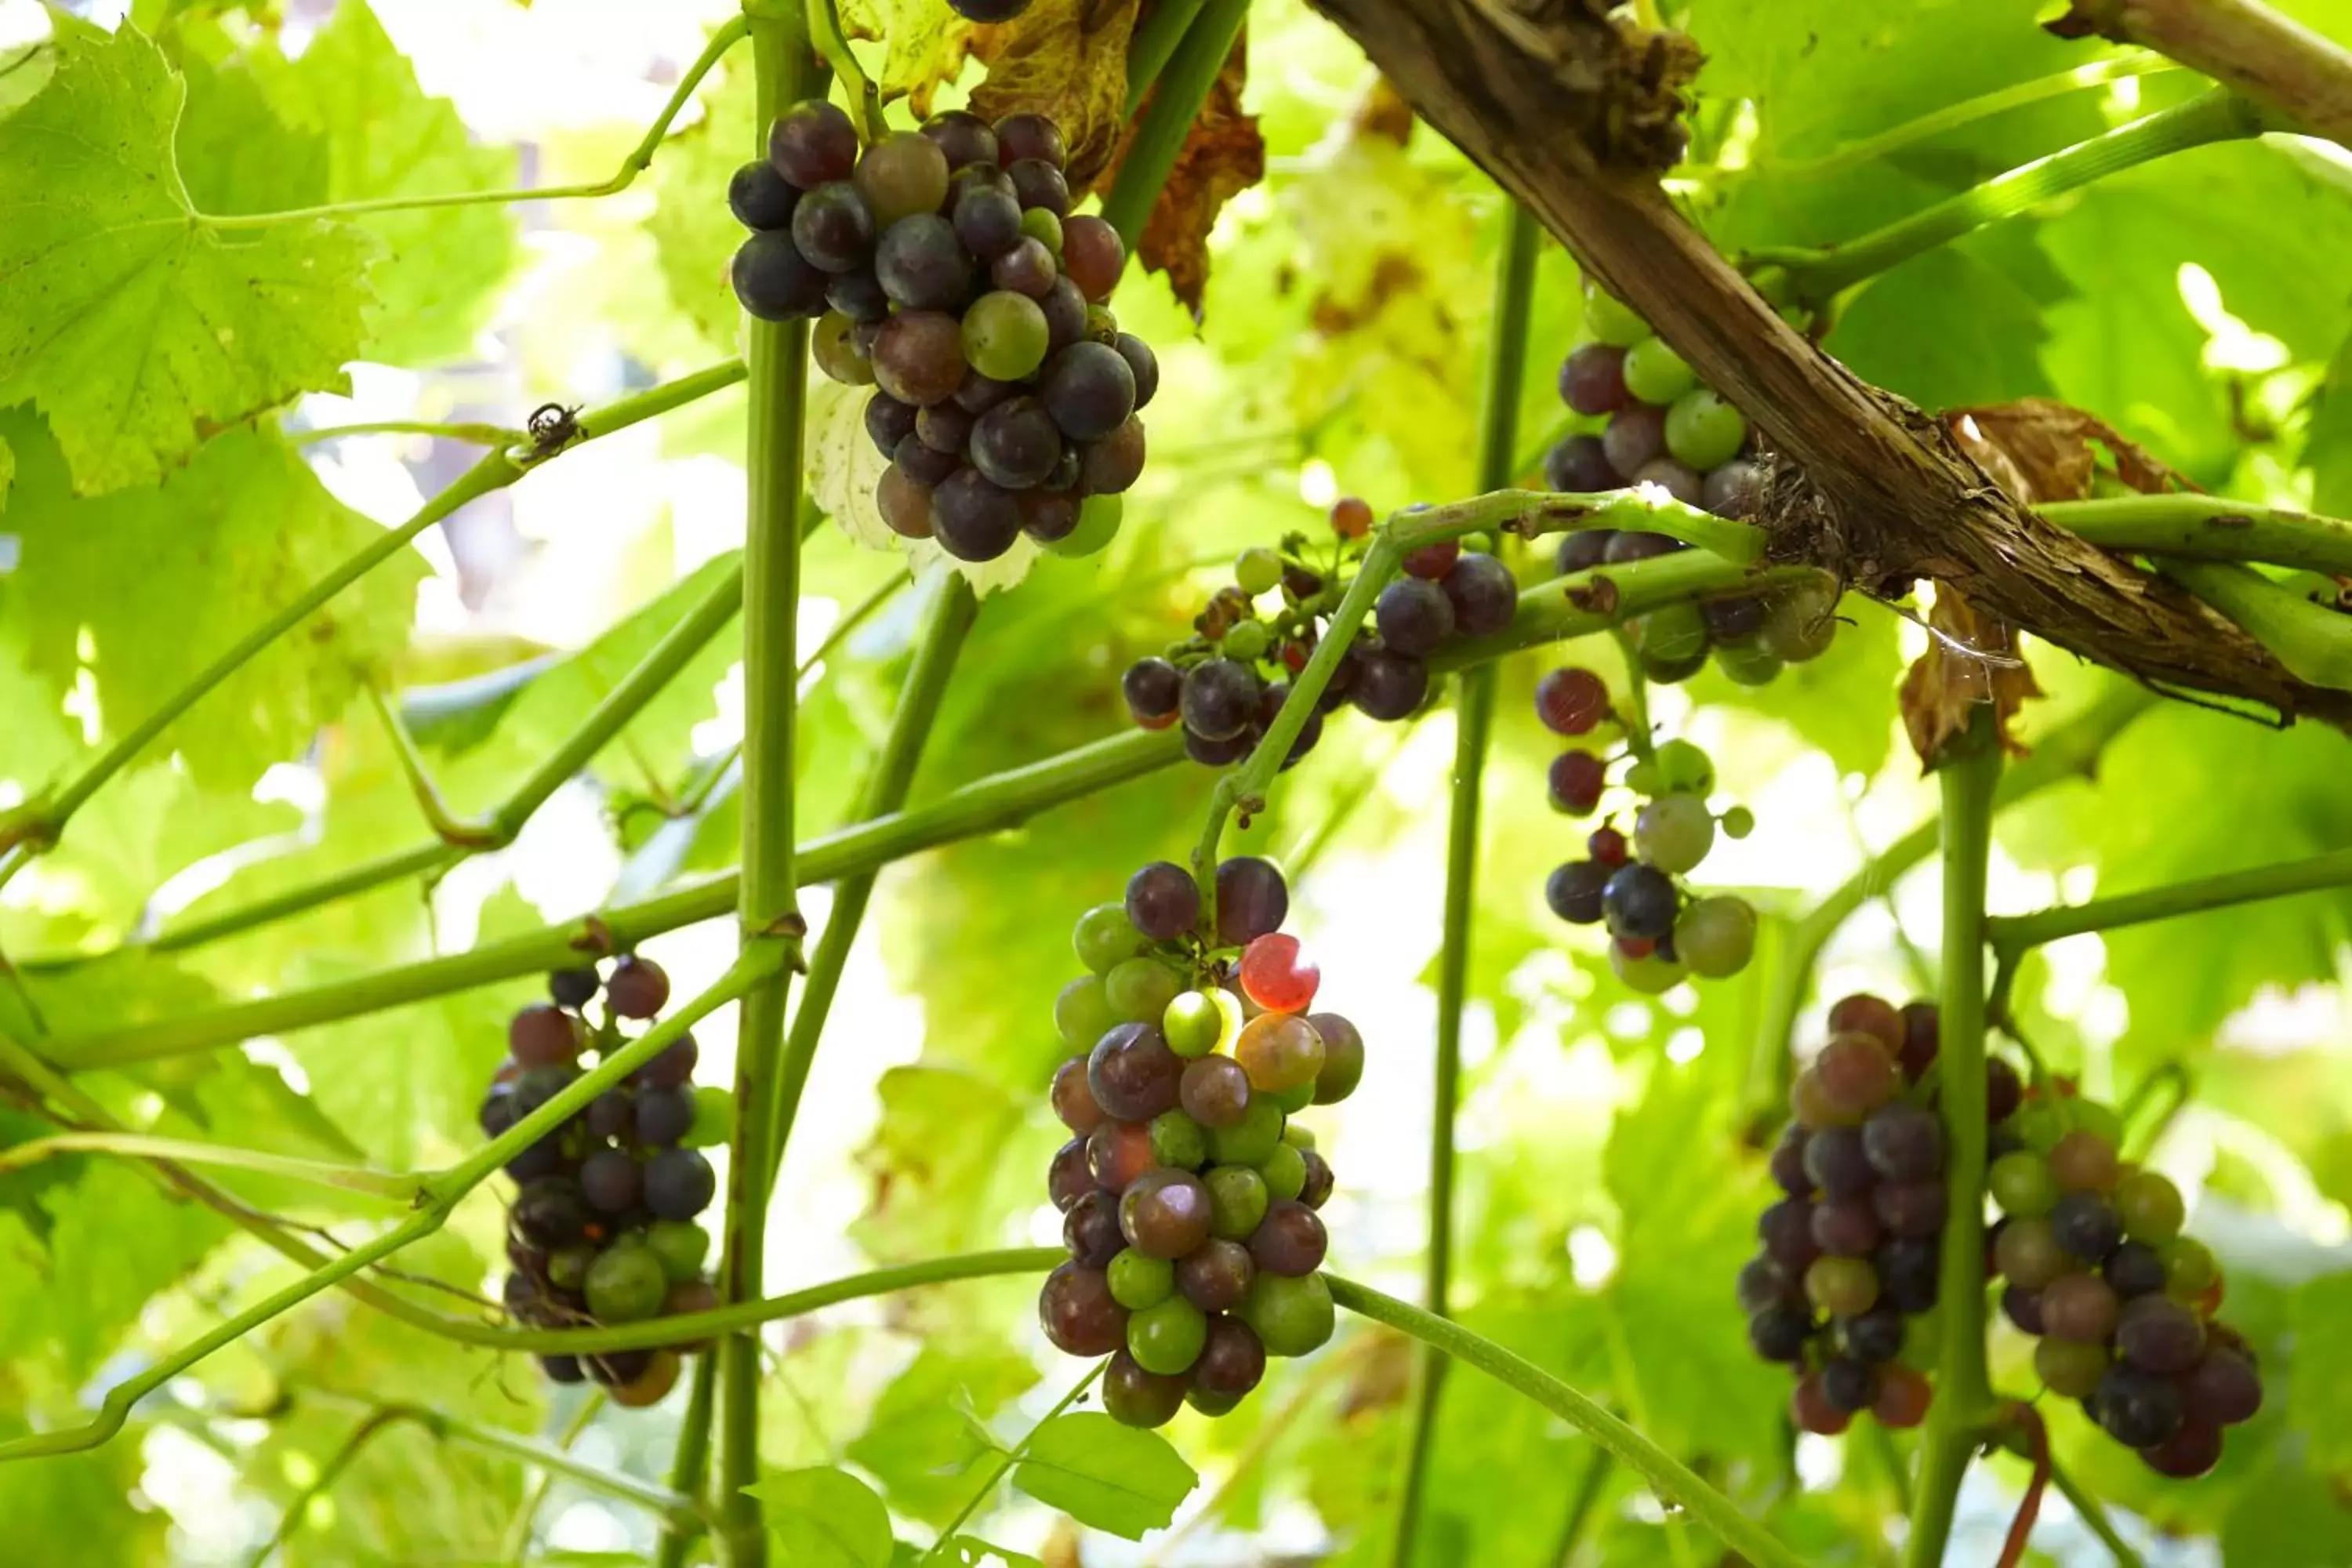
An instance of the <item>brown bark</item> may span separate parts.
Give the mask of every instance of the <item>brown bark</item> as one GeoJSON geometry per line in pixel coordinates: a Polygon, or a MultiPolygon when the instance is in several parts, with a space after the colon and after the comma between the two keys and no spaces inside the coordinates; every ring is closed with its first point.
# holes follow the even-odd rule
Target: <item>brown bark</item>
{"type": "Polygon", "coordinates": [[[2253,640],[2188,595],[2049,525],[2011,500],[1956,448],[1937,420],[1859,380],[1785,322],[1674,208],[1655,182],[1656,134],[1628,140],[1617,128],[1653,121],[1658,81],[1626,71],[1626,60],[1658,58],[1623,30],[1596,20],[1588,0],[1314,0],[1359,43],[1424,119],[1457,144],[1566,244],[1592,276],[1642,314],[1711,385],[1743,410],[1781,456],[1766,497],[1775,558],[1821,564],[1863,588],[1890,593],[1919,576],[1957,585],[1979,610],[2153,684],[2252,700],[2279,710],[2352,725],[2352,696],[2300,683],[2253,640]]]}
{"type": "Polygon", "coordinates": [[[2072,11],[2046,26],[2063,38],[2097,36],[2153,49],[2211,77],[2260,103],[2285,113],[2313,132],[2352,148],[2352,52],[2255,0],[2074,0],[2072,11]]]}

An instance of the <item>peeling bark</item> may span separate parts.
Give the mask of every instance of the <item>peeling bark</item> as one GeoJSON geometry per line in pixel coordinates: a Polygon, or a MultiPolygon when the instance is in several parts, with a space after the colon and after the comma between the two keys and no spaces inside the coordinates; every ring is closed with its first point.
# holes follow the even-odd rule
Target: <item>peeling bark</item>
{"type": "Polygon", "coordinates": [[[2055,36],[2070,38],[2095,36],[2150,48],[2213,78],[2251,99],[2286,114],[2315,133],[2352,148],[2352,52],[2255,0],[2074,0],[2070,11],[2046,26],[2055,36]]]}

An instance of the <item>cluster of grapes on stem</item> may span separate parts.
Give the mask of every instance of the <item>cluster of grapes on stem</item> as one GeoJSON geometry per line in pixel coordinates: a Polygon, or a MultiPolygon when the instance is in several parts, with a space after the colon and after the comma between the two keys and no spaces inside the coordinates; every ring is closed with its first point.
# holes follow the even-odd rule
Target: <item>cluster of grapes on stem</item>
{"type": "Polygon", "coordinates": [[[2093,1421],[2163,1476],[2187,1479],[2203,1475],[2219,1462],[2225,1427],[2249,1420],[2261,1406],[2262,1388],[2256,1359],[2247,1341],[2214,1316],[2223,1295],[2222,1275],[2211,1251],[2182,1232],[2187,1212],[2182,1194],[2168,1177],[2118,1158],[2118,1118],[2052,1079],[2039,1082],[1989,1171],[1988,1186],[2001,1216],[1992,1233],[1990,1269],[2006,1283],[2001,1303],[2010,1322],[2036,1340],[2032,1364],[2049,1391],[2079,1400],[2093,1421]]]}
{"type": "MultiPolygon", "coordinates": [[[[1784,1194],[1759,1216],[1759,1254],[1740,1270],[1737,1294],[1756,1354],[1795,1371],[1791,1418],[1802,1431],[1834,1436],[1864,1410],[1889,1427],[1916,1426],[1930,1405],[1941,1237],[1948,1213],[1945,1137],[1930,1068],[1938,1052],[1938,1018],[1934,1004],[1916,1000],[1899,1008],[1874,995],[1856,994],[1836,1004],[1829,1016],[1830,1039],[1791,1086],[1792,1120],[1770,1156],[1769,1171],[1784,1194]]],[[[1988,1123],[1998,1130],[2019,1108],[2022,1084],[2009,1063],[1995,1058],[1986,1062],[1988,1123]]]]}
{"type": "MultiPolygon", "coordinates": [[[[698,1047],[683,1034],[618,1085],[515,1156],[505,1169],[519,1189],[509,1205],[505,1308],[520,1322],[544,1328],[609,1326],[713,1309],[719,1300],[702,1271],[711,1238],[696,1221],[715,1195],[715,1174],[699,1148],[725,1141],[733,1099],[726,1090],[692,1085],[698,1047]]],[[[522,1006],[509,1022],[509,1049],[478,1114],[482,1132],[495,1138],[554,1098],[583,1075],[585,1055],[609,1056],[630,1042],[624,1026],[654,1020],[669,999],[670,981],[658,963],[623,954],[604,975],[592,963],[549,976],[550,1001],[522,1006]],[[602,1019],[592,1024],[587,1013],[602,994],[602,1019]]],[[[706,1348],[701,1341],[664,1347],[539,1357],[544,1373],[557,1383],[598,1382],[624,1406],[656,1403],[677,1380],[680,1354],[706,1348]]]]}
{"type": "MultiPolygon", "coordinates": [[[[1752,958],[1757,931],[1755,909],[1737,895],[1694,896],[1681,879],[1706,859],[1718,835],[1743,838],[1754,826],[1752,812],[1736,805],[1718,816],[1707,805],[1716,781],[1713,763],[1702,747],[1672,739],[1634,758],[1623,775],[1623,786],[1644,799],[1633,813],[1632,835],[1607,821],[1588,835],[1585,858],[1561,863],[1546,881],[1546,900],[1556,916],[1573,925],[1604,924],[1612,939],[1610,961],[1616,976],[1638,992],[1660,994],[1689,975],[1713,980],[1738,973],[1752,958]]],[[[1580,740],[1619,721],[1606,682],[1589,668],[1565,667],[1548,673],[1538,684],[1534,701],[1540,722],[1557,734],[1580,740]]],[[[1587,746],[1574,746],[1556,757],[1549,771],[1549,796],[1555,809],[1580,818],[1595,813],[1608,786],[1609,758],[1587,746]]]]}
{"type": "MultiPolygon", "coordinates": [[[[1129,666],[1122,679],[1122,692],[1133,719],[1146,728],[1160,731],[1181,721],[1187,754],[1208,766],[1234,763],[1250,752],[1277,713],[1361,564],[1374,518],[1367,502],[1350,496],[1330,509],[1331,541],[1319,552],[1303,533],[1286,536],[1277,548],[1252,547],[1236,558],[1233,577],[1194,620],[1194,636],[1129,666]]],[[[1353,638],[1282,765],[1287,768],[1307,753],[1320,738],[1324,716],[1346,702],[1380,722],[1393,722],[1421,709],[1431,686],[1426,658],[1454,638],[1487,636],[1509,626],[1519,599],[1516,578],[1482,536],[1413,550],[1374,604],[1371,626],[1353,638]]]]}
{"type": "MultiPolygon", "coordinates": [[[[1638,316],[1603,291],[1589,290],[1584,319],[1592,338],[1568,354],[1558,378],[1561,398],[1576,415],[1608,418],[1604,430],[1565,436],[1545,458],[1545,482],[1556,491],[1591,493],[1649,483],[1684,502],[1729,519],[1748,521],[1755,510],[1760,479],[1748,426],[1738,409],[1698,383],[1691,368],[1638,316]]],[[[1804,662],[1823,653],[1835,636],[1835,591],[1825,585],[1804,584],[1766,595],[1742,594],[1668,605],[1626,621],[1626,640],[1649,680],[1672,685],[1699,671],[1712,652],[1727,679],[1747,687],[1769,683],[1786,664],[1804,662]]],[[[1559,548],[1558,569],[1565,574],[1687,549],[1684,542],[1659,531],[1587,529],[1568,533],[1559,548]]]]}
{"type": "Polygon", "coordinates": [[[772,126],[769,158],[742,165],[730,184],[730,208],[752,232],[733,258],[733,286],[746,310],[762,320],[815,319],[812,347],[817,366],[838,383],[877,386],[865,409],[866,429],[890,464],[877,485],[877,504],[887,525],[904,538],[934,540],[952,557],[976,563],[1002,557],[1024,531],[1045,547],[1081,555],[1107,544],[1119,520],[1114,497],[1136,482],[1145,459],[1145,430],[1137,415],[1157,391],[1157,359],[1105,306],[1127,259],[1119,235],[1100,216],[1072,214],[1063,132],[1044,115],[1016,114],[990,124],[967,111],[947,111],[864,147],[847,113],[822,99],[793,105],[772,126]]]}
{"type": "Polygon", "coordinates": [[[1102,1388],[1105,1410],[1129,1426],[1162,1426],[1186,1404],[1213,1417],[1232,1410],[1261,1380],[1268,1356],[1305,1356],[1334,1331],[1334,1303],[1318,1271],[1328,1242],[1318,1211],[1332,1191],[1334,1175],[1293,1113],[1348,1098],[1364,1071],[1363,1038],[1343,1016],[1313,1011],[1320,970],[1280,928],[1289,908],[1282,874],[1261,858],[1233,858],[1218,866],[1213,921],[1192,874],[1171,862],[1154,862],[1133,874],[1123,901],[1090,908],[1075,926],[1074,947],[1089,972],[1063,989],[1054,1006],[1056,1028],[1074,1054],[1054,1074],[1050,1102],[1071,1136],[1051,1160],[1047,1184],[1071,1257],[1050,1273],[1039,1294],[1039,1319],[1051,1342],[1073,1356],[1110,1356],[1102,1388]]]}

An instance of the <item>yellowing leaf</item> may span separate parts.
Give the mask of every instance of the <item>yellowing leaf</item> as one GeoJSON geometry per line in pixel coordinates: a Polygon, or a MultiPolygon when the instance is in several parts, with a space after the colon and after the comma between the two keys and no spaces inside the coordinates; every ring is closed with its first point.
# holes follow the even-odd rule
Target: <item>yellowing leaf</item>
{"type": "Polygon", "coordinates": [[[1043,113],[1055,121],[1064,133],[1068,150],[1066,174],[1073,194],[1084,194],[1109,164],[1126,126],[1127,51],[1138,12],[1137,0],[1037,0],[1014,21],[981,30],[971,51],[989,64],[988,79],[971,96],[971,110],[991,121],[1022,112],[1043,113]]]}
{"type": "Polygon", "coordinates": [[[1166,272],[1172,290],[1198,317],[1209,271],[1207,238],[1226,202],[1264,177],[1265,147],[1255,117],[1243,112],[1241,102],[1247,72],[1247,40],[1237,40],[1192,127],[1141,233],[1138,254],[1145,268],[1166,272]]]}
{"type": "Polygon", "coordinates": [[[44,89],[0,123],[0,405],[30,400],[46,412],[82,492],[153,482],[214,434],[310,390],[343,390],[343,363],[360,352],[363,270],[373,246],[356,227],[318,220],[227,232],[204,225],[193,211],[171,154],[184,89],[154,44],[128,25],[113,37],[61,18],[54,77],[44,89]]]}
{"type": "Polygon", "coordinates": [[[839,17],[849,39],[885,41],[884,59],[879,68],[869,73],[886,99],[905,96],[917,117],[929,116],[937,89],[954,82],[971,48],[974,26],[940,0],[842,0],[839,17]]]}
{"type": "Polygon", "coordinates": [[[2024,700],[2043,695],[2029,665],[2019,656],[2014,628],[1979,612],[1950,584],[1940,584],[1929,619],[1930,644],[1906,676],[1901,693],[1902,715],[1914,749],[1925,764],[1934,765],[1948,741],[1965,730],[1975,708],[1989,701],[1994,704],[1996,731],[2002,747],[2015,756],[2028,751],[2012,734],[2011,722],[2024,700]]]}

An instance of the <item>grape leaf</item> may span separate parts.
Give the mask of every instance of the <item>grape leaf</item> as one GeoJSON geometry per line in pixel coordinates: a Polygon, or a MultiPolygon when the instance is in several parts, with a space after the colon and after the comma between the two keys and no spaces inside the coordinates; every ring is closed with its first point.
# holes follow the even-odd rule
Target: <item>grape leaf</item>
{"type": "Polygon", "coordinates": [[[248,62],[231,54],[214,60],[197,50],[185,27],[174,31],[188,100],[173,142],[175,161],[195,209],[212,215],[249,215],[318,205],[330,201],[329,150],[323,132],[289,124],[273,106],[264,82],[248,62]],[[268,146],[270,156],[254,157],[254,148],[268,146]]]}
{"type": "Polygon", "coordinates": [[[887,1568],[896,1549],[887,1510],[880,1499],[863,1481],[841,1469],[814,1468],[772,1474],[745,1490],[765,1504],[771,1543],[778,1549],[781,1562],[814,1568],[887,1568]]]}
{"type": "Polygon", "coordinates": [[[928,1343],[883,1392],[860,1435],[844,1450],[845,1456],[879,1479],[898,1513],[936,1524],[953,1517],[969,1494],[971,1483],[966,1473],[974,1459],[993,1448],[979,1425],[1038,1380],[1032,1359],[997,1343],[961,1352],[928,1343]]]}
{"type": "Polygon", "coordinates": [[[903,94],[917,118],[929,115],[938,89],[954,83],[971,48],[974,27],[951,6],[932,4],[929,0],[842,0],[838,13],[845,35],[849,39],[884,41],[882,65],[868,73],[887,100],[903,94]]]}
{"type": "Polygon", "coordinates": [[[128,25],[111,37],[62,16],[58,23],[56,75],[43,90],[0,122],[0,405],[30,400],[47,413],[80,491],[100,491],[154,482],[216,433],[310,390],[347,390],[342,364],[360,352],[363,290],[359,279],[375,247],[358,228],[320,219],[225,232],[198,219],[173,163],[172,143],[184,89],[154,44],[128,25]]]}
{"type": "MultiPolygon", "coordinates": [[[[0,1466],[0,1516],[7,1520],[11,1549],[28,1562],[84,1563],[92,1567],[168,1562],[170,1516],[159,1508],[126,1506],[142,1481],[150,1452],[139,1439],[144,1426],[137,1426],[99,1451],[46,1458],[37,1463],[0,1466]]],[[[0,1438],[11,1439],[30,1434],[20,1415],[13,1411],[0,1421],[0,1438]]]]}
{"type": "Polygon", "coordinates": [[[1003,1245],[995,1229],[1017,1193],[1034,1193],[1053,1145],[1024,1128],[1024,1106],[1003,1089],[971,1070],[938,1065],[891,1068],[879,1080],[882,1116],[874,1138],[858,1158],[873,1176],[873,1197],[852,1234],[875,1257],[892,1259],[930,1256],[975,1246],[1003,1245]]]}
{"type": "MultiPolygon", "coordinates": [[[[1248,43],[1244,36],[1234,45],[1193,122],[1146,221],[1136,249],[1144,268],[1166,273],[1175,295],[1198,317],[1210,272],[1207,239],[1227,201],[1264,178],[1265,148],[1255,117],[1243,111],[1242,97],[1247,76],[1248,43]]],[[[1121,162],[1135,142],[1131,132],[1120,152],[1121,162]]],[[[1117,164],[1105,176],[1106,189],[1117,179],[1117,164]]]]}
{"type": "MultiPolygon", "coordinates": [[[[77,681],[86,636],[107,737],[125,732],[180,689],[199,662],[217,655],[379,534],[375,524],[338,502],[275,431],[243,430],[218,437],[159,487],[76,500],[57,443],[23,412],[0,413],[0,428],[15,444],[23,465],[6,523],[22,551],[19,570],[0,579],[0,616],[24,626],[31,667],[60,695],[77,681]]],[[[340,714],[361,681],[404,646],[423,560],[405,551],[247,663],[178,722],[147,753],[158,763],[177,750],[196,783],[208,789],[245,789],[268,764],[300,752],[321,724],[340,714]]]]}
{"type": "Polygon", "coordinates": [[[1139,0],[1034,0],[1012,20],[991,28],[975,39],[971,52],[988,64],[988,79],[971,93],[971,110],[992,121],[1019,113],[1040,113],[1051,118],[1063,132],[1067,150],[1066,170],[1073,195],[1087,193],[1110,162],[1127,121],[1127,46],[1138,18],[1139,0]]]}
{"type": "Polygon", "coordinates": [[[2352,510],[2352,336],[2347,336],[2334,356],[2317,395],[2307,429],[2303,462],[2313,470],[2313,506],[2319,513],[2340,517],[2352,510]]]}
{"type": "Polygon", "coordinates": [[[1063,1510],[1082,1524],[1135,1541],[1171,1522],[1176,1509],[1198,1484],[1198,1475],[1158,1432],[1126,1426],[1100,1412],[1073,1412],[1055,1416],[1033,1431],[1023,1458],[1011,1475],[1013,1487],[1027,1496],[1063,1510]]]}
{"type": "Polygon", "coordinates": [[[957,1568],[1045,1568],[1041,1560],[995,1545],[968,1534],[960,1533],[942,1543],[940,1549],[944,1560],[957,1568]]]}
{"type": "Polygon", "coordinates": [[[47,1187],[38,1200],[47,1212],[47,1247],[35,1241],[14,1215],[0,1215],[0,1252],[7,1255],[12,1276],[39,1286],[9,1292],[0,1306],[0,1363],[33,1359],[55,1366],[70,1385],[91,1374],[138,1320],[150,1300],[185,1277],[229,1231],[228,1222],[207,1209],[167,1194],[136,1170],[120,1161],[90,1161],[72,1183],[47,1187]]]}
{"type": "Polygon", "coordinates": [[[1827,344],[1856,374],[1934,411],[1967,404],[1989,404],[2047,392],[2050,386],[2038,359],[2042,304],[2011,275],[1978,258],[1968,246],[1935,249],[1877,278],[1841,311],[1827,344]],[[1935,318],[1969,320],[1969,331],[1920,331],[1919,321],[1935,318]]]}
{"type": "MultiPolygon", "coordinates": [[[[721,197],[734,171],[753,154],[754,83],[750,68],[729,71],[722,66],[706,81],[702,118],[663,142],[650,173],[656,205],[647,226],[656,239],[660,273],[672,300],[710,346],[729,353],[737,351],[744,320],[729,279],[730,258],[745,236],[721,197]]],[[[818,423],[813,412],[807,423],[812,440],[818,423]]]]}

